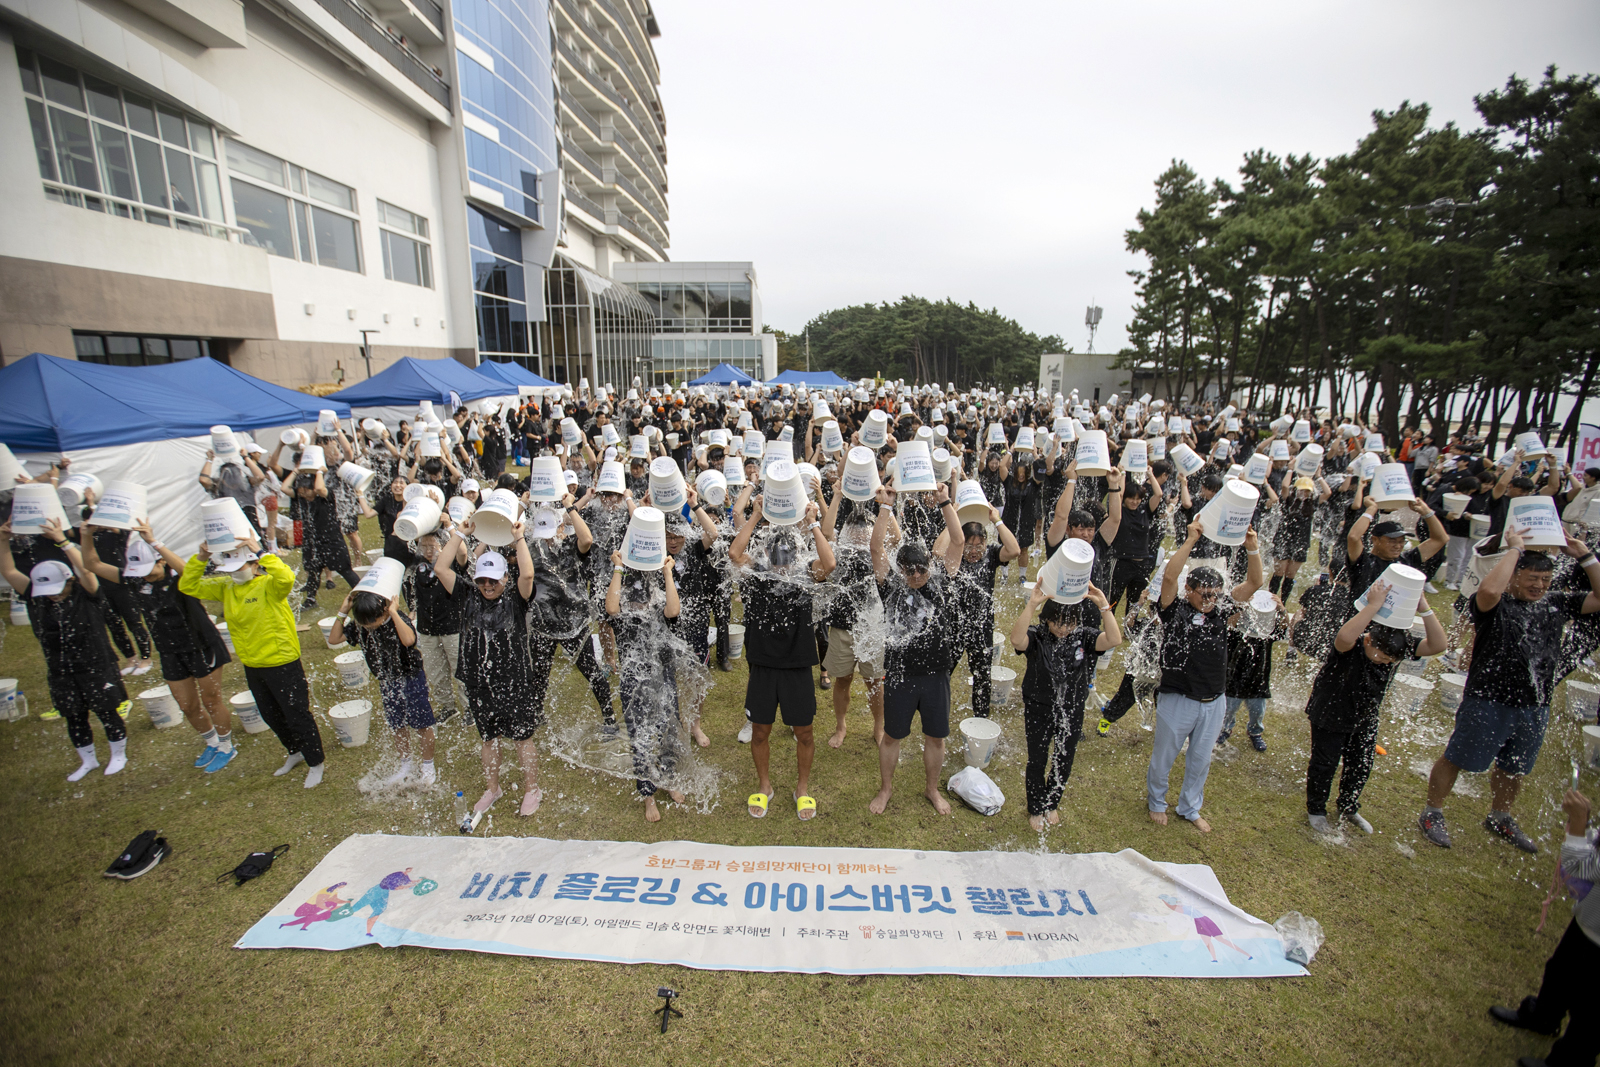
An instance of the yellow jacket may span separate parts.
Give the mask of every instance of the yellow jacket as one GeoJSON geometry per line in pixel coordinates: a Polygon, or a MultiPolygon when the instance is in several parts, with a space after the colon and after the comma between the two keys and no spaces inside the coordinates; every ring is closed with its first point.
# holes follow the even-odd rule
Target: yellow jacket
{"type": "Polygon", "coordinates": [[[187,561],[178,585],[181,591],[196,598],[221,602],[236,656],[247,667],[265,668],[279,666],[299,659],[301,654],[295,618],[288,602],[294,583],[294,573],[275,555],[261,555],[258,561],[265,573],[241,585],[228,574],[204,577],[206,562],[196,554],[187,561]]]}

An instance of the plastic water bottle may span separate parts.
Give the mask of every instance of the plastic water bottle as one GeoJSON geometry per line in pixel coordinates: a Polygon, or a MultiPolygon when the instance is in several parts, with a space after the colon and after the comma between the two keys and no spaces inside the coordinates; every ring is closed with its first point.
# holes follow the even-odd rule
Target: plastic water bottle
{"type": "Polygon", "coordinates": [[[28,717],[28,709],[27,700],[22,690],[18,689],[15,694],[15,715],[18,720],[24,719],[28,717]]]}
{"type": "Polygon", "coordinates": [[[467,802],[462,791],[457,791],[454,796],[454,813],[456,824],[463,827],[468,819],[469,811],[467,802]]]}

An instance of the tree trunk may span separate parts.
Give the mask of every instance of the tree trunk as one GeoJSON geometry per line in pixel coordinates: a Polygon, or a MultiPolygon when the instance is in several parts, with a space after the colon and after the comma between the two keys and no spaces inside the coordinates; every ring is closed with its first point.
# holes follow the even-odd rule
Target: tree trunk
{"type": "Polygon", "coordinates": [[[1600,366],[1600,348],[1590,355],[1571,410],[1562,429],[1558,440],[1553,447],[1560,448],[1575,440],[1581,427],[1584,399],[1590,395],[1590,389],[1594,381],[1597,370],[1600,366]]]}

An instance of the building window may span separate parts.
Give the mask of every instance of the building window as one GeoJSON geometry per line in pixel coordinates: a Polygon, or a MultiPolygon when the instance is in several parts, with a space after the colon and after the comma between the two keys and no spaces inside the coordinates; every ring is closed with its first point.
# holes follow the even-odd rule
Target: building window
{"type": "Polygon", "coordinates": [[[752,286],[748,283],[639,281],[632,285],[656,316],[658,333],[751,333],[754,329],[752,318],[752,286]]]}
{"type": "Polygon", "coordinates": [[[485,357],[501,362],[519,362],[537,371],[536,361],[531,358],[532,335],[529,330],[521,246],[521,231],[470,205],[468,209],[469,254],[472,260],[474,296],[478,330],[478,351],[485,357]]]}
{"type": "Polygon", "coordinates": [[[82,362],[121,366],[143,366],[167,364],[205,357],[218,358],[225,362],[220,349],[207,339],[139,336],[74,331],[73,337],[77,358],[82,362]]]}
{"type": "Polygon", "coordinates": [[[231,183],[236,221],[246,231],[245,242],[276,255],[358,273],[362,272],[359,223],[354,189],[230,138],[226,143],[227,165],[233,176],[231,183]]]}
{"type": "Polygon", "coordinates": [[[49,198],[78,207],[227,239],[230,231],[225,224],[221,175],[216,160],[216,133],[209,124],[26,49],[16,49],[39,169],[49,198]]]}
{"type": "Polygon", "coordinates": [[[432,288],[430,245],[426,242],[428,235],[427,219],[379,200],[378,209],[385,275],[386,279],[432,288]]]}

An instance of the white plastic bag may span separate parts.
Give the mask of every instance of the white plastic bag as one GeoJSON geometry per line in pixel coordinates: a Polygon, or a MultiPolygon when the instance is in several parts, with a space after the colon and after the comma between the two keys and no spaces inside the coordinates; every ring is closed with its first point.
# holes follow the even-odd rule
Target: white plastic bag
{"type": "Polygon", "coordinates": [[[1300,912],[1291,911],[1283,915],[1273,925],[1282,940],[1286,959],[1304,966],[1308,965],[1324,941],[1324,933],[1316,919],[1304,916],[1300,912]]]}
{"type": "Polygon", "coordinates": [[[1005,803],[1005,796],[996,783],[978,767],[964,767],[951,776],[946,787],[981,815],[990,816],[997,814],[1005,803]]]}

